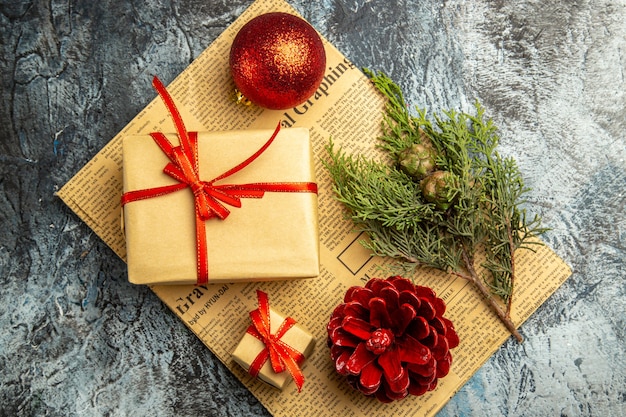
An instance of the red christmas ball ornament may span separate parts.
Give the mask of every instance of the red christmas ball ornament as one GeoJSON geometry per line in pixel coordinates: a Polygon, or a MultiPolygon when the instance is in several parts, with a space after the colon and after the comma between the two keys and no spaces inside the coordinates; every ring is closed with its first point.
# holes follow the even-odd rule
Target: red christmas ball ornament
{"type": "Polygon", "coordinates": [[[235,84],[240,93],[251,102],[268,109],[285,109],[294,107],[308,100],[321,84],[326,65],[326,57],[322,40],[313,27],[304,20],[296,16],[280,12],[273,12],[260,15],[247,22],[236,35],[230,50],[230,71],[235,84]]]}
{"type": "Polygon", "coordinates": [[[343,303],[337,306],[333,312],[327,327],[330,352],[338,373],[345,376],[350,384],[367,396],[373,396],[384,403],[404,398],[409,395],[419,396],[435,388],[438,380],[448,374],[452,361],[450,350],[460,343],[452,322],[443,316],[446,306],[443,300],[437,297],[431,288],[415,285],[409,280],[399,276],[393,276],[386,279],[373,278],[363,287],[352,287],[346,292],[343,303]]]}

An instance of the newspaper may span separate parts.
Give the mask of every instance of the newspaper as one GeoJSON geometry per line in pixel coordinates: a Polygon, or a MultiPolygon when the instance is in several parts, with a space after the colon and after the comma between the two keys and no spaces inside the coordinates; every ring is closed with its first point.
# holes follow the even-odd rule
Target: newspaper
{"type": "MultiPolygon", "coordinates": [[[[370,256],[359,242],[366,237],[354,232],[352,223],[344,216],[343,207],[333,198],[331,181],[322,164],[329,138],[349,153],[374,154],[384,107],[384,101],[361,71],[326,40],[327,72],[319,89],[309,101],[290,110],[275,111],[237,105],[229,99],[233,89],[228,69],[229,47],[239,28],[254,16],[271,11],[297,12],[283,0],[257,0],[185,70],[168,86],[189,130],[206,131],[257,128],[272,129],[279,119],[284,127],[309,127],[316,160],[315,165],[319,188],[319,203],[321,270],[319,277],[306,280],[237,284],[210,284],[206,286],[153,286],[152,290],[250,390],[274,416],[342,416],[389,415],[399,416],[434,415],[502,344],[511,336],[470,283],[438,271],[418,271],[412,278],[417,284],[431,286],[448,305],[446,316],[454,322],[461,342],[454,351],[451,370],[434,391],[420,397],[409,397],[391,404],[382,404],[355,391],[335,371],[326,346],[326,325],[334,307],[342,301],[345,291],[352,285],[362,285],[373,276],[383,277],[381,270],[389,260],[370,256]],[[292,383],[283,392],[249,376],[232,359],[231,355],[249,324],[248,312],[256,308],[256,288],[269,293],[272,307],[296,320],[317,338],[316,348],[303,367],[306,380],[303,391],[299,393],[292,383]]],[[[122,162],[121,139],[124,135],[145,134],[152,131],[174,132],[163,104],[156,98],[142,111],[58,192],[58,196],[124,260],[126,255],[124,236],[120,227],[120,198],[122,191],[122,162]]],[[[518,250],[516,289],[512,317],[517,326],[523,323],[571,274],[569,267],[546,246],[537,246],[537,251],[518,250]]]]}

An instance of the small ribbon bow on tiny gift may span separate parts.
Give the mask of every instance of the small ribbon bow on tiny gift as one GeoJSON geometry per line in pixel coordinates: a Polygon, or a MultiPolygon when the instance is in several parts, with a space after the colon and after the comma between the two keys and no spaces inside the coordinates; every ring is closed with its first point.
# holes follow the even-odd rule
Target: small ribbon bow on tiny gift
{"type": "Polygon", "coordinates": [[[153,77],[153,86],[165,104],[174,123],[180,142],[179,146],[174,147],[162,132],[153,132],[149,134],[170,161],[162,171],[179,182],[176,184],[127,192],[122,195],[122,206],[131,202],[160,196],[181,190],[189,187],[193,194],[196,218],[197,285],[206,284],[209,279],[206,235],[203,222],[214,217],[225,220],[230,212],[223,204],[239,208],[241,204],[241,198],[262,198],[265,192],[310,192],[317,193],[317,184],[313,182],[283,182],[235,184],[215,184],[219,181],[232,175],[248,166],[270,146],[280,131],[280,122],[266,143],[252,155],[236,166],[210,181],[200,180],[198,165],[198,132],[187,132],[181,116],[166,88],[158,78],[153,77]]]}
{"type": "Polygon", "coordinates": [[[252,323],[246,332],[262,341],[266,346],[257,356],[250,366],[249,372],[253,377],[257,377],[262,367],[269,357],[272,368],[275,373],[280,373],[287,370],[293,379],[299,391],[301,391],[304,381],[304,375],[298,364],[305,359],[303,354],[281,340],[285,333],[295,325],[296,321],[292,317],[287,317],[281,324],[276,332],[272,335],[270,324],[269,301],[268,296],[264,291],[257,290],[257,295],[259,307],[255,310],[250,312],[252,323]]]}

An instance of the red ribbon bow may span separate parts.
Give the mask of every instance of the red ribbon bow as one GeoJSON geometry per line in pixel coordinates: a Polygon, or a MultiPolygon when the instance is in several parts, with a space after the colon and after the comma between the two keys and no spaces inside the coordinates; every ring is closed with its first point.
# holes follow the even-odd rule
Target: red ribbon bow
{"type": "Polygon", "coordinates": [[[256,377],[264,364],[269,358],[272,368],[275,373],[280,373],[287,370],[293,379],[299,391],[301,391],[304,381],[304,375],[298,364],[304,360],[304,355],[281,340],[285,333],[297,323],[292,317],[287,317],[281,324],[275,334],[271,333],[268,296],[264,291],[257,290],[257,294],[259,309],[250,312],[252,323],[247,330],[247,333],[262,341],[267,347],[260,352],[252,363],[248,371],[252,376],[256,377]]]}
{"type": "Polygon", "coordinates": [[[280,130],[280,122],[269,140],[257,151],[241,163],[210,181],[202,181],[199,177],[197,132],[188,132],[176,106],[162,82],[155,76],[152,84],[165,104],[176,128],[180,142],[179,146],[174,147],[162,132],[153,132],[149,134],[170,161],[162,171],[177,180],[177,184],[127,192],[122,195],[121,202],[122,206],[131,202],[160,196],[181,190],[189,187],[193,193],[196,216],[197,285],[208,283],[208,267],[206,234],[204,228],[204,221],[214,217],[224,220],[230,213],[225,204],[235,207],[241,207],[241,198],[262,198],[265,192],[317,192],[317,184],[312,182],[285,182],[234,184],[215,184],[216,182],[228,177],[248,166],[270,146],[280,130]]]}

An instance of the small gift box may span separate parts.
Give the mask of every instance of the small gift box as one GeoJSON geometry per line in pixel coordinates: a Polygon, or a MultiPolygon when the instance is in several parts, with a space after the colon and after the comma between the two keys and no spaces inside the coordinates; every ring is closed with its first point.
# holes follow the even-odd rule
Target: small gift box
{"type": "Polygon", "coordinates": [[[291,318],[283,315],[270,308],[267,294],[261,291],[257,291],[259,306],[257,310],[250,312],[252,323],[232,354],[234,360],[252,375],[281,390],[293,379],[300,391],[304,382],[304,377],[300,367],[303,362],[311,353],[315,344],[315,338],[291,318]]]}
{"type": "MultiPolygon", "coordinates": [[[[272,280],[316,277],[319,273],[319,253],[316,185],[308,129],[302,128],[195,133],[186,131],[175,107],[170,110],[179,135],[154,134],[123,137],[124,226],[127,248],[128,279],[137,284],[182,284],[272,280]]],[[[173,104],[162,84],[159,92],[167,103],[173,104]]]]}

